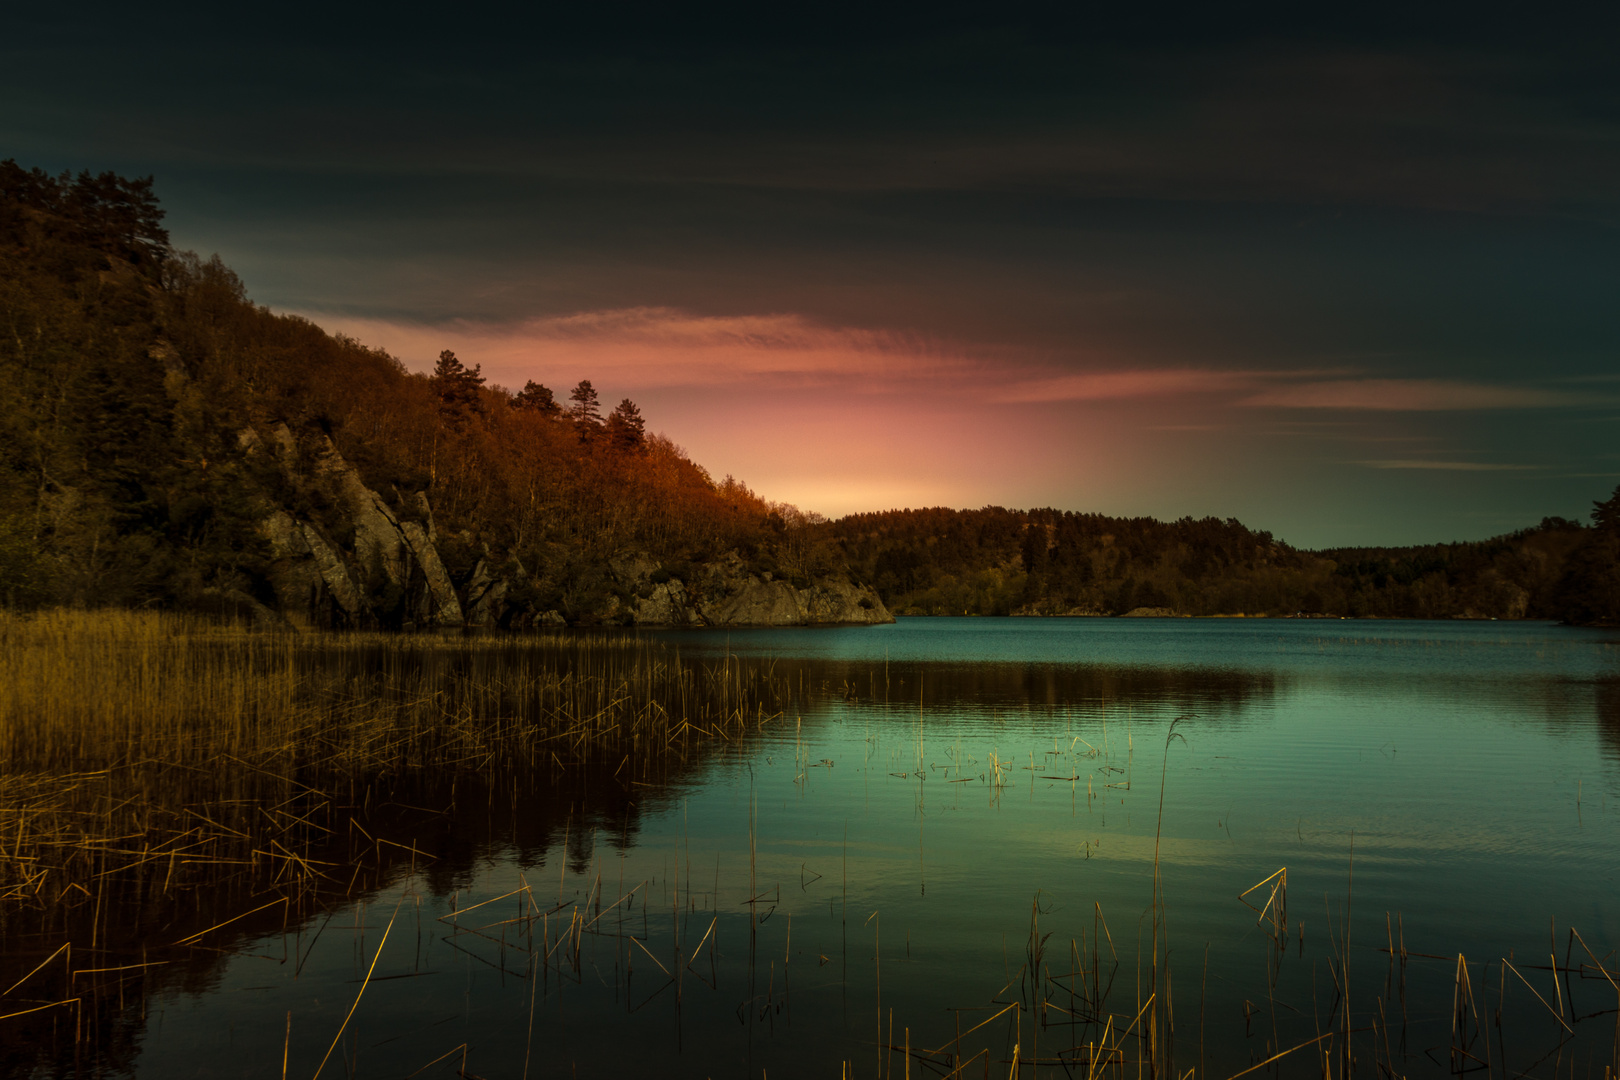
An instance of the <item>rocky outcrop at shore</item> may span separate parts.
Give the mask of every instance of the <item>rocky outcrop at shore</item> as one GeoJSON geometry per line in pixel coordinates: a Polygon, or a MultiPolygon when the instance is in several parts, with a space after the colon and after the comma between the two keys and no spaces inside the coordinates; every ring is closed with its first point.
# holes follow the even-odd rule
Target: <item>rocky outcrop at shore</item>
{"type": "Polygon", "coordinates": [[[1099,617],[1110,616],[1110,612],[1088,606],[1067,606],[1061,602],[1044,598],[1015,608],[1008,613],[1012,616],[1037,617],[1044,616],[1079,617],[1099,617]]]}
{"type": "Polygon", "coordinates": [[[357,469],[324,438],[315,444],[301,443],[280,423],[265,438],[251,428],[241,435],[248,456],[273,463],[285,496],[267,508],[258,526],[271,554],[270,578],[280,614],[296,627],[536,627],[578,624],[693,627],[887,623],[894,620],[874,591],[837,574],[813,581],[787,581],[768,571],[754,572],[737,551],[709,561],[666,566],[643,551],[628,553],[610,561],[604,574],[612,587],[604,599],[567,612],[518,598],[532,595],[530,574],[515,558],[498,562],[486,552],[458,577],[446,568],[430,507],[424,495],[396,496],[394,505],[364,483],[357,469]]]}
{"type": "Polygon", "coordinates": [[[632,610],[632,620],[638,625],[707,626],[776,626],[829,624],[875,624],[895,621],[874,591],[843,578],[823,580],[798,586],[769,572],[753,573],[736,551],[697,567],[690,583],[673,577],[649,557],[619,560],[613,568],[621,583],[639,596],[632,610]]]}

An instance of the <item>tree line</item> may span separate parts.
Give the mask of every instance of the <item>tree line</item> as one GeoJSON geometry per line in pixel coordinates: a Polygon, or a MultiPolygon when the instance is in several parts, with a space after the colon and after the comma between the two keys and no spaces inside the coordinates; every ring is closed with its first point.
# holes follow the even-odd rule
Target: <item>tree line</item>
{"type": "Polygon", "coordinates": [[[1117,518],[1049,509],[1021,511],[992,506],[976,510],[937,508],[852,515],[822,527],[821,538],[873,586],[895,614],[1121,614],[1144,610],[1186,615],[1301,615],[1419,618],[1549,618],[1588,623],[1620,621],[1620,494],[1620,487],[1607,501],[1595,503],[1592,526],[1557,518],[1490,540],[1412,547],[1299,550],[1231,519],[1117,518]]]}

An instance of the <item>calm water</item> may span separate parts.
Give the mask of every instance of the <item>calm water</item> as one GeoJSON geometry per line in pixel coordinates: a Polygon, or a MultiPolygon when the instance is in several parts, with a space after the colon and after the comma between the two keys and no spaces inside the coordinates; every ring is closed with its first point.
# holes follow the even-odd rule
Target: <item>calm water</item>
{"type": "MultiPolygon", "coordinates": [[[[320,1075],[637,1076],[896,1076],[937,1074],[959,1049],[970,1076],[1007,1076],[1015,1043],[1022,1059],[1086,1061],[1099,1041],[1140,1056],[1128,1028],[1156,987],[1175,1075],[1228,1076],[1343,1024],[1346,986],[1357,1075],[1429,1075],[1464,1069],[1601,1077],[1615,1055],[1617,996],[1571,928],[1611,972],[1620,968],[1620,635],[1536,624],[1286,621],[911,619],[885,628],[661,634],[687,657],[770,656],[805,691],[802,706],[656,784],[626,790],[607,772],[581,774],[563,788],[460,801],[457,821],[423,810],[410,838],[424,855],[382,887],[285,933],[243,938],[144,1002],[128,1058],[141,1076],[282,1076],[314,1076],[360,996],[320,1075]],[[1476,1003],[1454,1035],[1459,953],[1476,1003]],[[1154,858],[1163,882],[1158,973],[1154,969],[1154,858]],[[1244,903],[1239,894],[1286,867],[1286,893],[1265,886],[1244,903]]],[[[1277,1060],[1265,1074],[1322,1076],[1326,1041],[1277,1060]]]]}

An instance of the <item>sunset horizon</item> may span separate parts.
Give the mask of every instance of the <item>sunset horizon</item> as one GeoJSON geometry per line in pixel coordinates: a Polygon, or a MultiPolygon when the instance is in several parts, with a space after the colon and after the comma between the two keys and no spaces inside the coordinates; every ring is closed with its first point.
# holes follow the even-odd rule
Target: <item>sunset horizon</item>
{"type": "Polygon", "coordinates": [[[1579,519],[1620,480],[1620,331],[1611,300],[1620,281],[1620,180],[1608,16],[1531,27],[1501,11],[1411,14],[1390,4],[1341,13],[1086,13],[1039,5],[990,12],[955,4],[920,18],[898,11],[827,9],[819,19],[627,8],[623,19],[564,8],[423,26],[322,11],[309,35],[295,17],[264,24],[221,12],[158,32],[113,10],[90,24],[37,11],[8,47],[0,146],[24,167],[154,176],[175,247],[223,258],[256,301],[389,351],[418,373],[448,348],[513,390],[534,379],[561,393],[583,378],[639,403],[650,420],[716,475],[736,475],[765,497],[831,516],[911,505],[1046,507],[1120,515],[1235,517],[1304,548],[1481,540],[1555,517],[1579,519]],[[114,59],[132,38],[147,43],[150,73],[132,93],[117,92],[114,59]],[[58,86],[46,73],[70,58],[82,77],[58,86]]]}

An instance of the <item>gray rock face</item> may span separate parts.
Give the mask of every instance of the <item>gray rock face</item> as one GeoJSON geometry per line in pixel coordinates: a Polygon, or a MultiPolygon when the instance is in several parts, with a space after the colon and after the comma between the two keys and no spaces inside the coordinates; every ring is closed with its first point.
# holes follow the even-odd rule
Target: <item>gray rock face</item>
{"type": "Polygon", "coordinates": [[[285,612],[304,612],[309,608],[324,582],[300,524],[284,511],[276,510],[259,523],[259,529],[270,545],[274,563],[272,579],[279,606],[285,612]]]}
{"type": "Polygon", "coordinates": [[[368,606],[362,593],[355,584],[339,554],[310,523],[303,523],[300,529],[318,572],[337,603],[349,614],[357,616],[366,611],[368,606]]]}
{"type": "Polygon", "coordinates": [[[302,464],[299,443],[284,423],[273,427],[268,444],[255,433],[244,433],[240,443],[251,453],[272,453],[289,482],[302,493],[322,495],[332,505],[342,531],[354,537],[348,552],[315,522],[297,519],[284,509],[276,508],[259,525],[276,558],[272,581],[281,609],[292,618],[316,623],[324,600],[330,598],[349,625],[366,625],[376,617],[371,603],[360,583],[377,568],[389,584],[401,590],[406,598],[405,617],[421,626],[458,626],[464,623],[459,597],[431,539],[431,516],[423,512],[429,526],[401,521],[380,496],[365,485],[356,471],[325,438],[315,449],[311,469],[302,464]]]}
{"type": "MultiPolygon", "coordinates": [[[[522,625],[564,626],[563,614],[510,605],[515,586],[528,579],[521,567],[509,560],[511,581],[494,571],[486,557],[457,585],[437,551],[438,536],[425,494],[395,494],[399,513],[367,484],[324,436],[301,444],[285,424],[277,424],[265,437],[249,428],[239,439],[248,454],[270,456],[319,520],[304,520],[284,507],[270,507],[259,525],[273,552],[272,584],[280,609],[294,624],[368,626],[391,620],[422,627],[522,625]]],[[[675,578],[646,552],[627,552],[609,561],[607,569],[616,588],[592,612],[571,612],[584,621],[673,626],[768,626],[894,622],[875,592],[844,579],[829,579],[802,588],[768,574],[754,574],[737,552],[681,572],[693,580],[675,578]]]]}
{"type": "Polygon", "coordinates": [[[314,614],[328,596],[351,619],[361,619],[369,610],[364,597],[338,553],[311,524],[296,521],[284,511],[278,509],[260,523],[261,531],[270,543],[276,562],[273,583],[281,611],[295,624],[313,622],[314,614]]]}
{"type": "Polygon", "coordinates": [[[873,591],[844,580],[822,582],[800,589],[787,582],[751,573],[737,552],[699,567],[691,583],[673,579],[655,584],[651,581],[659,568],[648,556],[637,556],[614,560],[613,569],[621,585],[643,597],[632,609],[633,621],[639,625],[705,626],[779,626],[825,624],[875,624],[895,621],[873,591]]]}
{"type": "Polygon", "coordinates": [[[810,621],[796,592],[788,583],[777,581],[768,582],[753,578],[743,582],[730,594],[699,604],[698,611],[706,624],[714,626],[797,625],[810,621]]]}
{"type": "Polygon", "coordinates": [[[323,440],[316,466],[317,476],[336,492],[354,530],[354,552],[364,567],[379,562],[389,581],[397,585],[406,585],[408,540],[398,519],[378,494],[365,486],[356,470],[336,450],[328,440],[323,440]]]}
{"type": "Polygon", "coordinates": [[[503,579],[493,577],[489,572],[487,560],[480,558],[465,588],[465,609],[467,626],[486,627],[497,625],[509,584],[503,579]]]}
{"type": "Polygon", "coordinates": [[[425,620],[431,624],[445,626],[461,625],[464,621],[461,605],[454,586],[425,528],[414,522],[406,522],[398,527],[404,538],[405,545],[420,567],[424,583],[425,595],[421,596],[415,606],[427,614],[425,620]]]}
{"type": "Polygon", "coordinates": [[[679,580],[672,580],[653,587],[651,596],[640,600],[634,610],[634,620],[639,625],[665,625],[680,626],[703,625],[692,608],[684,586],[679,580]]]}

